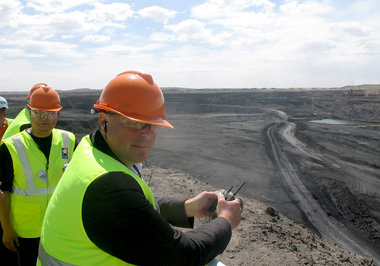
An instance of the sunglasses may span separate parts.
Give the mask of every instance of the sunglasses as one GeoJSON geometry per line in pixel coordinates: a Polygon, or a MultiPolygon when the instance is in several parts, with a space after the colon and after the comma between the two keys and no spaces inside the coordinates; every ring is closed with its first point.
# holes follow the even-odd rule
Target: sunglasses
{"type": "Polygon", "coordinates": [[[141,130],[147,127],[150,129],[155,131],[158,127],[159,126],[155,125],[139,122],[131,120],[123,116],[119,115],[120,119],[120,121],[125,127],[137,130],[141,130]]]}
{"type": "Polygon", "coordinates": [[[57,118],[58,112],[45,111],[33,110],[32,111],[32,117],[36,118],[41,119],[43,118],[52,120],[57,118]]]}

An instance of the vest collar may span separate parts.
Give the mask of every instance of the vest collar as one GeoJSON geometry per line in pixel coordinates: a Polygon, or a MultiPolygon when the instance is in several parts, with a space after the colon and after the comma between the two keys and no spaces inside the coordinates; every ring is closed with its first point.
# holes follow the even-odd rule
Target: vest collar
{"type": "MultiPolygon", "coordinates": [[[[114,154],[105,141],[99,130],[96,130],[90,134],[90,139],[94,147],[104,153],[110,156],[114,159],[118,161],[123,164],[123,162],[114,154]]],[[[130,169],[134,172],[139,176],[141,177],[141,173],[139,167],[135,165],[131,166],[133,167],[127,167],[130,169]]]]}
{"type": "Polygon", "coordinates": [[[90,139],[94,147],[104,153],[110,156],[116,160],[122,163],[116,155],[114,154],[105,141],[99,130],[96,130],[90,134],[90,139]]]}

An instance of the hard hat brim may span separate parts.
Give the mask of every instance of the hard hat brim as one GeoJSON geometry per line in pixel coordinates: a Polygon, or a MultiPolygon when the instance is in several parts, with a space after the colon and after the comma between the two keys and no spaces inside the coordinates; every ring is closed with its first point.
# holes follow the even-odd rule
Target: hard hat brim
{"type": "Polygon", "coordinates": [[[56,108],[43,108],[33,107],[29,104],[26,105],[32,110],[34,110],[38,111],[38,110],[42,111],[46,111],[57,112],[61,110],[63,108],[60,106],[56,108]]]}

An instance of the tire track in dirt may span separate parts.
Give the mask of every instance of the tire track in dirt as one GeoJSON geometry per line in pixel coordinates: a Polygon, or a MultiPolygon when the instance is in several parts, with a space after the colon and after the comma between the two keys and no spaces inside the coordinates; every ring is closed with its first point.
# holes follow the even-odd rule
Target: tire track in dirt
{"type": "Polygon", "coordinates": [[[271,146],[273,159],[280,172],[284,182],[290,193],[289,193],[295,200],[302,211],[310,222],[320,234],[323,237],[352,252],[373,258],[379,265],[379,254],[375,251],[370,250],[363,242],[346,229],[344,225],[333,218],[328,216],[320,206],[298,176],[294,168],[283,151],[282,151],[278,140],[282,137],[280,131],[284,132],[291,124],[287,122],[279,122],[271,124],[267,129],[266,135],[271,146]]]}

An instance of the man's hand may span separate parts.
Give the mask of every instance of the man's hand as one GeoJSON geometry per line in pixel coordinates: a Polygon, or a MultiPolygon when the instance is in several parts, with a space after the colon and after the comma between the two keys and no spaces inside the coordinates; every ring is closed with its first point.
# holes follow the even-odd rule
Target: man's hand
{"type": "MultiPolygon", "coordinates": [[[[0,200],[3,196],[4,197],[3,191],[1,189],[0,191],[0,200]]],[[[0,180],[0,186],[2,182],[0,180]]]]}
{"type": "Polygon", "coordinates": [[[17,248],[19,247],[19,240],[17,235],[15,231],[11,225],[10,227],[3,229],[3,238],[2,240],[5,247],[12,251],[17,252],[17,248]]]}
{"type": "Polygon", "coordinates": [[[222,193],[218,193],[218,203],[216,211],[217,211],[217,216],[225,218],[230,224],[232,230],[236,228],[239,224],[240,222],[242,209],[241,208],[240,199],[236,198],[235,200],[231,201],[226,201],[224,196],[222,193]]]}
{"type": "Polygon", "coordinates": [[[208,210],[213,203],[218,197],[216,193],[214,192],[202,192],[195,197],[187,200],[185,202],[185,209],[187,217],[206,218],[208,218],[210,214],[208,210]]]}

